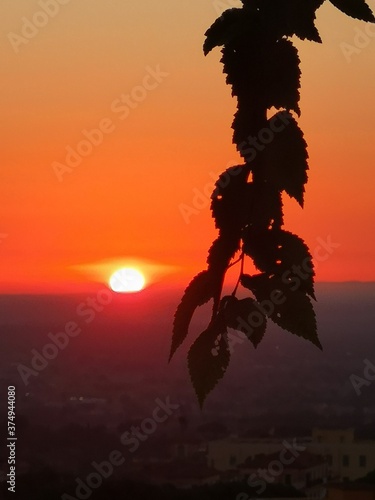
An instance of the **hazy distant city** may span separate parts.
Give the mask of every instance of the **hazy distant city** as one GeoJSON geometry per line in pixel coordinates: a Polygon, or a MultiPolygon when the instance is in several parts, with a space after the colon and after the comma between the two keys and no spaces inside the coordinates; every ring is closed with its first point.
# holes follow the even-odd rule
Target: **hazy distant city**
{"type": "MultiPolygon", "coordinates": [[[[248,342],[235,345],[230,370],[200,410],[189,380],[184,349],[169,366],[167,360],[174,309],[179,298],[179,291],[160,294],[156,287],[144,292],[141,309],[135,297],[119,297],[91,314],[77,314],[77,306],[96,295],[59,297],[0,296],[0,315],[2,347],[0,376],[2,388],[16,386],[17,468],[18,498],[110,498],[119,491],[129,492],[124,498],[141,498],[160,493],[166,498],[224,498],[243,500],[247,498],[335,498],[333,483],[352,491],[356,480],[375,475],[375,346],[373,340],[375,284],[343,284],[318,284],[317,289],[317,310],[320,338],[324,348],[323,354],[311,344],[271,326],[257,351],[248,342]],[[44,348],[67,324],[75,322],[78,333],[65,346],[61,338],[57,352],[44,348]]],[[[204,323],[205,308],[201,310],[193,325],[190,342],[204,323]]],[[[2,455],[0,465],[1,483],[6,484],[7,458],[2,455]]],[[[1,430],[4,440],[6,425],[3,412],[1,430]]]]}

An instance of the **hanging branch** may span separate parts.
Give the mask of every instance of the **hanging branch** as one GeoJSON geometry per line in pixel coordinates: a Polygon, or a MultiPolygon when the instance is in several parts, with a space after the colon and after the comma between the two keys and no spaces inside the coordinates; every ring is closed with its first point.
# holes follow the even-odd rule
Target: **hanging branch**
{"type": "MultiPolygon", "coordinates": [[[[187,336],[190,322],[196,308],[212,300],[213,304],[211,319],[206,330],[195,340],[188,353],[188,362],[191,379],[201,406],[208,394],[223,376],[229,364],[230,352],[227,328],[233,328],[244,332],[256,348],[264,336],[268,319],[295,335],[305,338],[321,349],[312,300],[314,298],[314,267],[309,249],[301,238],[283,229],[283,213],[282,192],[285,192],[303,207],[308,167],[307,145],[295,117],[300,117],[300,61],[297,50],[290,39],[294,35],[300,38],[322,43],[315,22],[315,12],[325,0],[241,0],[244,7],[229,9],[207,30],[204,46],[205,56],[216,46],[222,46],[222,62],[227,82],[237,100],[237,110],[233,123],[233,142],[245,162],[224,172],[217,181],[211,199],[211,210],[219,235],[209,250],[206,270],[197,275],[187,287],[175,315],[170,359],[187,336]],[[221,297],[226,273],[239,251],[241,266],[238,282],[232,295],[221,297]],[[260,274],[248,275],[243,273],[245,256],[250,257],[260,274]],[[239,284],[252,293],[250,297],[240,300],[235,297],[239,284]]],[[[334,5],[349,16],[369,22],[375,22],[374,15],[364,0],[331,0],[334,5]]]]}

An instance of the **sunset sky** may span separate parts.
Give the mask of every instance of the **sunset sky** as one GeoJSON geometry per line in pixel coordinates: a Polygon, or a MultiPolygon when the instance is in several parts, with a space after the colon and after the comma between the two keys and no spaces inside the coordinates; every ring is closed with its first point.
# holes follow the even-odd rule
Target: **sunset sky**
{"type": "MultiPolygon", "coordinates": [[[[0,292],[73,291],[100,280],[127,259],[146,263],[154,279],[181,284],[205,267],[206,253],[216,233],[205,194],[196,199],[222,170],[241,161],[231,142],[231,124],[236,104],[222,74],[219,49],[204,58],[202,47],[205,31],[218,16],[217,2],[210,0],[141,0],[134,2],[115,0],[63,0],[54,16],[40,15],[45,0],[3,0],[1,4],[2,114],[1,127],[2,149],[0,193],[0,292]],[[90,135],[96,143],[88,154],[82,142],[92,130],[101,127],[103,132],[90,135]],[[87,156],[73,159],[77,165],[69,168],[67,154],[78,148],[87,156]],[[45,25],[38,28],[25,24],[25,18],[45,25]],[[189,216],[182,214],[187,205],[196,211],[189,216]]],[[[348,18],[328,3],[319,10],[317,23],[324,45],[297,41],[302,61],[301,126],[309,146],[310,166],[304,210],[286,197],[285,228],[304,238],[313,253],[329,236],[335,247],[323,262],[317,259],[317,281],[375,280],[374,179],[375,118],[375,25],[365,36],[360,34],[367,24],[348,18]],[[347,43],[356,49],[350,55],[347,43]]],[[[223,0],[229,7],[235,2],[223,0]]]]}

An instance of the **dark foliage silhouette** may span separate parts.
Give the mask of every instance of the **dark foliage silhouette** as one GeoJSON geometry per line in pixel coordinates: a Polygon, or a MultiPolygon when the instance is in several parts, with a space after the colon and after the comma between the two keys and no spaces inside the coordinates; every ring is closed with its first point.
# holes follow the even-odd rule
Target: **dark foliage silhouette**
{"type": "MultiPolygon", "coordinates": [[[[187,336],[190,322],[196,308],[212,300],[213,304],[212,315],[206,330],[193,343],[188,354],[188,362],[191,379],[201,406],[208,394],[222,377],[230,361],[230,348],[227,328],[243,331],[255,348],[261,342],[269,319],[285,330],[308,340],[320,349],[315,314],[311,299],[315,299],[314,290],[314,267],[309,250],[301,238],[283,229],[283,209],[281,193],[285,192],[303,207],[308,167],[307,144],[294,116],[300,117],[300,55],[290,39],[294,34],[301,39],[321,43],[321,38],[315,25],[316,11],[325,0],[242,0],[243,7],[226,10],[207,31],[204,46],[205,55],[218,46],[223,47],[221,60],[226,78],[238,103],[233,123],[233,142],[245,162],[224,172],[217,181],[211,199],[212,214],[219,234],[208,252],[207,269],[196,276],[188,286],[175,315],[170,359],[187,336]],[[221,297],[226,271],[236,263],[240,266],[239,279],[232,295],[221,297]],[[255,275],[244,274],[245,257],[250,257],[260,273],[255,275]],[[251,292],[251,297],[240,300],[235,297],[239,284],[251,292]],[[301,280],[301,265],[305,271],[301,280]]],[[[375,22],[374,15],[364,0],[331,0],[333,5],[349,16],[368,22],[375,22]]]]}

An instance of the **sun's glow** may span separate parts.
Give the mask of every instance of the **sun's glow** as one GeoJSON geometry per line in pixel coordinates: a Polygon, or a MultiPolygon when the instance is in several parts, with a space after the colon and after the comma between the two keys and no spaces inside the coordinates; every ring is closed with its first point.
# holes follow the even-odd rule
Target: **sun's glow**
{"type": "Polygon", "coordinates": [[[128,267],[119,269],[112,274],[109,281],[109,285],[111,289],[115,292],[122,293],[126,293],[137,292],[143,289],[145,285],[146,281],[144,275],[138,270],[134,268],[128,267]]]}

